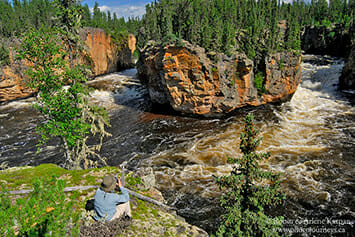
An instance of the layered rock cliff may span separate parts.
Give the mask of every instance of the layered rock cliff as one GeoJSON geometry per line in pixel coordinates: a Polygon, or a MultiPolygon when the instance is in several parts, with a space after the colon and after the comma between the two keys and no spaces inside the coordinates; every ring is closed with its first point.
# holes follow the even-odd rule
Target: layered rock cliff
{"type": "Polygon", "coordinates": [[[343,26],[339,24],[334,24],[329,26],[306,26],[303,31],[301,35],[301,46],[305,53],[310,54],[327,55],[339,57],[347,57],[350,48],[351,38],[348,29],[343,26]]]}
{"type": "MultiPolygon", "coordinates": [[[[87,54],[80,57],[79,62],[89,64],[92,70],[92,77],[113,72],[124,69],[133,67],[134,63],[132,57],[135,47],[136,40],[134,35],[129,35],[128,38],[114,39],[103,30],[102,29],[88,28],[84,28],[80,34],[81,38],[87,46],[87,54]]],[[[26,75],[25,77],[26,66],[24,62],[14,60],[15,51],[10,48],[10,61],[9,65],[0,65],[0,102],[8,101],[27,97],[33,94],[33,91],[25,86],[26,75]]]]}
{"type": "Polygon", "coordinates": [[[27,97],[33,94],[33,91],[25,85],[25,72],[27,68],[25,64],[21,62],[14,60],[15,51],[11,49],[9,50],[10,62],[8,65],[0,65],[0,103],[5,101],[9,101],[27,97]]]}
{"type": "MultiPolygon", "coordinates": [[[[114,72],[121,70],[130,68],[134,67],[132,56],[135,49],[136,40],[134,34],[129,34],[128,38],[124,38],[114,39],[102,29],[96,28],[91,28],[87,27],[81,31],[80,35],[82,41],[84,41],[87,47],[87,52],[90,60],[83,61],[87,64],[90,64],[93,76],[96,76],[114,72]]],[[[82,60],[86,58],[83,56],[82,60]]]]}
{"type": "Polygon", "coordinates": [[[245,106],[256,106],[271,102],[280,102],[288,100],[296,90],[301,78],[300,58],[286,52],[273,54],[266,57],[265,62],[266,67],[264,80],[263,88],[257,88],[253,71],[254,67],[253,62],[243,54],[237,54],[230,57],[223,54],[208,53],[202,48],[184,41],[184,46],[180,47],[169,45],[162,47],[150,41],[141,54],[140,60],[137,64],[138,76],[143,84],[147,86],[152,102],[160,104],[168,104],[175,110],[185,114],[189,114],[207,116],[218,116],[230,113],[238,108],[245,106]]]}
{"type": "Polygon", "coordinates": [[[348,57],[346,57],[344,68],[343,67],[342,73],[339,79],[339,88],[342,89],[351,89],[355,90],[355,29],[353,29],[352,36],[353,41],[352,44],[350,52],[348,57]]]}
{"type": "Polygon", "coordinates": [[[339,79],[339,89],[355,89],[355,40],[354,42],[355,33],[354,26],[346,27],[340,24],[333,24],[329,26],[308,26],[303,30],[301,38],[302,44],[302,49],[307,53],[314,54],[327,55],[345,58],[345,65],[343,69],[341,77],[339,79]]]}

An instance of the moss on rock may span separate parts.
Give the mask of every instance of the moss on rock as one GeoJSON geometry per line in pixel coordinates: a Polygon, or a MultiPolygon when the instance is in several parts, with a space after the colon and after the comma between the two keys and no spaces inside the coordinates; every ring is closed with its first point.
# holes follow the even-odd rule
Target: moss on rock
{"type": "MultiPolygon", "coordinates": [[[[186,223],[184,219],[176,215],[176,212],[167,211],[150,203],[143,201],[131,196],[131,206],[133,218],[130,220],[121,220],[114,222],[95,222],[92,218],[93,210],[92,212],[93,199],[96,189],[92,188],[93,189],[74,191],[65,193],[68,201],[72,200],[76,203],[76,207],[72,215],[77,214],[81,216],[80,222],[81,230],[80,236],[209,236],[204,230],[186,223]]],[[[30,189],[34,180],[38,177],[42,178],[55,176],[58,179],[65,180],[65,187],[78,186],[100,185],[102,177],[109,174],[119,176],[121,175],[121,170],[116,167],[107,167],[75,171],[67,170],[53,164],[43,164],[35,167],[16,167],[0,171],[0,185],[2,185],[8,190],[30,189]]],[[[126,186],[130,189],[140,193],[144,195],[147,191],[141,183],[141,179],[132,173],[126,174],[126,186]]],[[[14,200],[18,195],[13,195],[14,200]]]]}

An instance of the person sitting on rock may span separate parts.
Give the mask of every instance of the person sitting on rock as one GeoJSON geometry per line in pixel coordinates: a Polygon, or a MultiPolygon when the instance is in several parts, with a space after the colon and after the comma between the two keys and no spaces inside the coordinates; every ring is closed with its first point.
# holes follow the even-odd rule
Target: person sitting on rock
{"type": "Polygon", "coordinates": [[[131,218],[131,212],[129,200],[129,195],[127,190],[123,186],[121,180],[114,177],[110,175],[104,177],[100,188],[98,188],[95,194],[94,199],[94,209],[95,213],[94,218],[96,220],[102,220],[104,217],[104,220],[109,221],[123,217],[131,218]],[[115,188],[119,188],[122,194],[115,193],[115,188]]]}

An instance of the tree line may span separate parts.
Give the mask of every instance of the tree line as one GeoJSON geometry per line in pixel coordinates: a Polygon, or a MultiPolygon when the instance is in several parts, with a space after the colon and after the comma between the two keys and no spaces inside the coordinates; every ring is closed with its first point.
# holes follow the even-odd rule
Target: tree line
{"type": "Polygon", "coordinates": [[[308,3],[302,0],[297,0],[290,3],[286,3],[280,0],[159,0],[147,5],[145,14],[142,19],[142,26],[138,33],[138,43],[144,45],[149,39],[159,40],[164,43],[183,39],[212,51],[222,52],[230,55],[235,52],[245,52],[248,57],[253,59],[257,66],[262,66],[263,57],[270,52],[289,50],[299,54],[301,48],[300,35],[302,28],[307,25],[317,25],[342,24],[348,28],[354,21],[355,0],[330,0],[328,5],[327,0],[313,0],[308,3]]]}
{"type": "MultiPolygon", "coordinates": [[[[246,52],[249,57],[259,61],[266,53],[283,50],[300,51],[300,32],[305,25],[320,25],[341,24],[348,28],[354,23],[355,0],[312,0],[308,2],[301,0],[296,0],[291,3],[286,3],[280,0],[157,0],[146,6],[146,14],[140,18],[130,18],[126,20],[109,11],[101,11],[97,2],[96,2],[91,12],[87,4],[75,3],[81,16],[82,26],[102,28],[112,34],[120,34],[129,32],[135,34],[141,47],[149,40],[154,39],[163,42],[179,39],[184,39],[209,50],[231,54],[235,52],[246,52]],[[286,20],[287,29],[285,32],[280,28],[282,20],[286,20]]],[[[29,29],[37,29],[44,25],[50,27],[58,24],[58,9],[54,5],[54,0],[0,0],[0,38],[18,37],[29,29]]]]}
{"type": "MultiPolygon", "coordinates": [[[[60,24],[58,17],[61,13],[55,5],[53,0],[0,0],[0,37],[5,38],[14,37],[18,37],[29,29],[38,29],[42,26],[51,27],[60,24]]],[[[118,32],[135,32],[135,27],[140,20],[137,18],[130,18],[126,20],[122,17],[118,17],[116,13],[112,13],[109,11],[100,11],[97,1],[95,4],[91,13],[88,4],[83,5],[74,1],[76,7],[81,16],[82,27],[83,26],[103,28],[111,33],[118,32]]],[[[74,2],[69,0],[67,2],[74,2]]]]}

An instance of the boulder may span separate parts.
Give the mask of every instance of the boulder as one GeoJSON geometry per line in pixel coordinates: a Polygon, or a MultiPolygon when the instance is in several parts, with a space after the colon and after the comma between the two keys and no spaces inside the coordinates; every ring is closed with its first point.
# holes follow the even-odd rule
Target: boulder
{"type": "Polygon", "coordinates": [[[167,45],[163,47],[150,40],[142,51],[140,59],[137,64],[138,76],[142,83],[148,88],[149,94],[153,103],[170,105],[173,109],[184,114],[199,115],[210,117],[216,117],[231,113],[238,108],[246,106],[256,106],[271,102],[281,102],[290,99],[301,80],[300,57],[289,52],[277,53],[267,56],[265,60],[266,68],[264,73],[265,77],[263,85],[266,89],[257,88],[254,79],[254,66],[253,61],[249,59],[243,54],[235,54],[230,57],[220,53],[206,52],[204,48],[191,45],[188,41],[183,41],[183,46],[167,45]]]}

